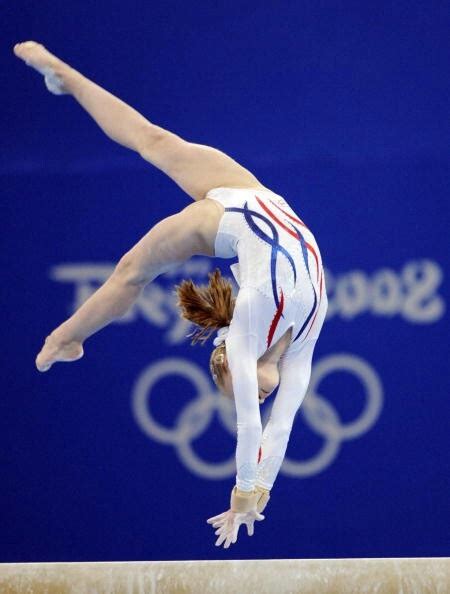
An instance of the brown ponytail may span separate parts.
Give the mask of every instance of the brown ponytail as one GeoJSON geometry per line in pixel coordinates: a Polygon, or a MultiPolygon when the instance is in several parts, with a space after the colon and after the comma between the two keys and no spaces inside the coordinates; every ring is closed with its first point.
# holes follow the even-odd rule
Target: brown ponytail
{"type": "Polygon", "coordinates": [[[175,287],[178,297],[178,305],[181,311],[181,316],[197,325],[197,328],[192,335],[191,344],[200,343],[204,344],[215,330],[230,324],[236,300],[233,296],[231,283],[222,277],[220,270],[216,268],[215,272],[209,273],[209,282],[207,286],[196,286],[192,280],[185,280],[179,285],[175,287]]]}

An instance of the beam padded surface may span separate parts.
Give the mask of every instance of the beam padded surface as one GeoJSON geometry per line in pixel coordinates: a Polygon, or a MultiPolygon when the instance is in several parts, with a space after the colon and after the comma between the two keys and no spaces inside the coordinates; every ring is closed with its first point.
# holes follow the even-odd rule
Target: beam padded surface
{"type": "Polygon", "coordinates": [[[197,594],[202,593],[215,594],[340,594],[450,594],[450,558],[422,558],[412,559],[400,558],[396,559],[350,559],[215,561],[129,562],[99,563],[48,563],[0,564],[0,594],[197,594]]]}

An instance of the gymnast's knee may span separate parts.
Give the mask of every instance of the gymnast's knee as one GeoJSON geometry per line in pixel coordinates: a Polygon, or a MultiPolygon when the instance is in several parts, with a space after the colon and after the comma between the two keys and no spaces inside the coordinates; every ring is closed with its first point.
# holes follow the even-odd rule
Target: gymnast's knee
{"type": "Polygon", "coordinates": [[[152,274],[148,267],[143,267],[137,255],[130,253],[125,253],[117,264],[113,273],[114,278],[122,284],[143,288],[152,278],[152,274]]]}

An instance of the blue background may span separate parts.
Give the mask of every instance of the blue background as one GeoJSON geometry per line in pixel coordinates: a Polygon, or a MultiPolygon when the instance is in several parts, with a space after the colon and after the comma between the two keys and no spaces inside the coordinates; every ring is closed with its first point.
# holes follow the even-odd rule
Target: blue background
{"type": "MultiPolygon", "coordinates": [[[[2,383],[0,403],[0,561],[40,561],[324,557],[438,556],[450,554],[449,463],[448,299],[449,69],[448,7],[445,2],[172,2],[26,2],[2,3],[0,151],[1,155],[2,383]],[[192,141],[219,147],[253,171],[262,183],[284,197],[313,230],[321,248],[329,285],[330,313],[315,353],[315,364],[340,352],[361,359],[377,374],[383,389],[382,411],[369,428],[353,440],[342,441],[338,456],[319,472],[297,478],[280,474],[264,521],[250,540],[244,533],[231,550],[216,549],[206,518],[226,509],[234,477],[214,480],[195,474],[178,458],[176,448],[151,438],[138,425],[132,407],[135,382],[149,366],[177,356],[207,374],[208,348],[191,348],[171,302],[172,286],[190,271],[157,280],[156,289],[130,319],[105,329],[87,342],[85,359],[75,364],[55,366],[49,374],[38,374],[33,362],[45,336],[73,310],[76,282],[62,282],[57,267],[111,265],[158,220],[183,208],[189,199],[173,182],[136,155],[110,142],[71,98],[50,96],[39,75],[13,57],[12,44],[29,39],[39,40],[79,70],[135,107],[152,121],[192,141]],[[387,274],[397,291],[390,306],[375,300],[376,279],[387,274]]],[[[324,380],[320,391],[344,423],[352,423],[364,410],[364,389],[350,374],[335,374],[324,380]]],[[[170,428],[182,409],[196,397],[194,386],[171,375],[156,386],[151,408],[159,422],[170,428]]],[[[214,463],[233,456],[234,440],[215,416],[193,445],[204,460],[214,463]]],[[[308,460],[319,452],[325,440],[300,414],[287,453],[291,459],[308,460]]],[[[205,281],[208,263],[199,258],[192,271],[196,280],[205,281]]]]}

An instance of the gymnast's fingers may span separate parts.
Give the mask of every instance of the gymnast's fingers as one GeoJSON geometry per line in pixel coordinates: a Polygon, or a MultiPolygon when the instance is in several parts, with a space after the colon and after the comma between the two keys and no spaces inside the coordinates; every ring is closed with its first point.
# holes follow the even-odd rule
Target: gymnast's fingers
{"type": "Polygon", "coordinates": [[[209,524],[213,524],[218,521],[225,519],[227,512],[224,512],[220,514],[211,518],[207,519],[207,523],[209,524]]]}

